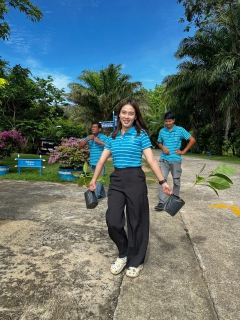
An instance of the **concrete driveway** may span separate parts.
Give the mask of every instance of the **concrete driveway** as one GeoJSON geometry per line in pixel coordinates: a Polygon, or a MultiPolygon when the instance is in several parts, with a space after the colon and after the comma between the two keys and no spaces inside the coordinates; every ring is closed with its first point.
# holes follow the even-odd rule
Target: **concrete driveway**
{"type": "Polygon", "coordinates": [[[154,207],[158,202],[157,191],[158,183],[149,185],[149,196],[151,219],[150,240],[144,269],[138,278],[132,279],[126,277],[125,272],[115,277],[109,271],[110,263],[116,259],[117,251],[108,236],[105,220],[105,213],[107,206],[107,199],[102,200],[94,210],[86,210],[83,193],[85,189],[69,183],[58,183],[0,180],[0,320],[41,320],[109,319],[124,320],[160,320],[164,319],[175,320],[212,320],[216,319],[231,320],[240,319],[239,297],[240,293],[240,179],[240,166],[234,165],[239,170],[232,178],[234,184],[230,189],[219,192],[219,199],[210,188],[198,186],[191,189],[196,176],[203,164],[208,163],[202,175],[215,169],[219,162],[188,157],[184,157],[181,196],[187,203],[176,216],[172,217],[165,212],[155,212],[154,207]]]}

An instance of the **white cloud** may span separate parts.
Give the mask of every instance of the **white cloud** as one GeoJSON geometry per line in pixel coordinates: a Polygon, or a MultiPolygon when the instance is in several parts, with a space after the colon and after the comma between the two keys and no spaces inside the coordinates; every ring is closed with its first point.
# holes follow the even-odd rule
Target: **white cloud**
{"type": "Polygon", "coordinates": [[[14,25],[10,25],[11,29],[11,35],[8,41],[6,41],[3,43],[11,47],[13,51],[17,53],[22,55],[31,54],[33,50],[37,49],[42,54],[48,54],[50,51],[50,47],[52,36],[53,30],[50,29],[52,28],[47,28],[42,35],[39,32],[41,31],[31,32],[26,28],[24,27],[20,27],[16,28],[14,25]]]}
{"type": "Polygon", "coordinates": [[[72,83],[72,79],[68,76],[58,72],[54,72],[52,75],[53,79],[54,79],[53,83],[57,88],[62,89],[62,88],[65,89],[65,92],[69,92],[70,91],[68,87],[67,86],[71,81],[72,83]]]}
{"type": "Polygon", "coordinates": [[[66,91],[64,92],[69,92],[68,84],[73,81],[70,77],[66,75],[59,70],[55,69],[44,68],[41,64],[41,62],[32,58],[28,58],[25,62],[24,65],[31,70],[33,77],[37,77],[47,79],[48,76],[51,76],[53,79],[53,84],[59,89],[63,89],[66,91]]]}
{"type": "Polygon", "coordinates": [[[41,66],[40,62],[35,59],[31,58],[28,58],[25,62],[25,64],[27,64],[29,69],[31,70],[32,69],[40,69],[41,67],[41,66]]]}

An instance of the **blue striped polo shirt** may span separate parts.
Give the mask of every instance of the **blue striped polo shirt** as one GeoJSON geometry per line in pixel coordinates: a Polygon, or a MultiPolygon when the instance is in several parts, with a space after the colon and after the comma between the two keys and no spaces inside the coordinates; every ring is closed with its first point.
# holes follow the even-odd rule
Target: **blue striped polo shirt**
{"type": "MultiPolygon", "coordinates": [[[[90,165],[96,166],[98,161],[99,160],[104,149],[104,146],[100,145],[102,144],[97,143],[93,140],[89,140],[87,144],[90,148],[90,165]]],[[[103,142],[106,143],[106,142],[108,138],[107,136],[101,133],[99,133],[97,137],[103,142]]],[[[87,139],[89,136],[86,137],[86,138],[87,139]]]]}
{"type": "Polygon", "coordinates": [[[167,127],[165,127],[160,130],[157,141],[170,150],[170,154],[165,154],[162,150],[162,153],[160,157],[160,159],[169,161],[170,162],[180,162],[182,159],[181,155],[175,153],[178,148],[180,151],[181,144],[183,139],[188,140],[191,136],[191,134],[182,127],[174,125],[174,126],[171,132],[167,127]]]}
{"type": "Polygon", "coordinates": [[[139,137],[137,136],[137,132],[134,126],[122,135],[120,130],[114,140],[110,135],[107,141],[105,148],[111,151],[113,162],[115,168],[142,167],[142,151],[147,148],[152,146],[151,142],[148,135],[145,130],[141,130],[139,137]]]}

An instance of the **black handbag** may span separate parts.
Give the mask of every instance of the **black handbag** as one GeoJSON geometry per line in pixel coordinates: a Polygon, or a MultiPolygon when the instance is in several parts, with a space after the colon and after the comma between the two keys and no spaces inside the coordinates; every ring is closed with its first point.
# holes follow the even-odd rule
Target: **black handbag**
{"type": "Polygon", "coordinates": [[[184,200],[177,196],[173,194],[171,194],[164,204],[164,211],[165,211],[171,215],[171,216],[175,216],[180,209],[184,206],[185,202],[184,200]]]}
{"type": "Polygon", "coordinates": [[[95,208],[98,204],[98,200],[94,191],[87,190],[84,194],[85,198],[86,205],[87,209],[91,209],[95,208]]]}

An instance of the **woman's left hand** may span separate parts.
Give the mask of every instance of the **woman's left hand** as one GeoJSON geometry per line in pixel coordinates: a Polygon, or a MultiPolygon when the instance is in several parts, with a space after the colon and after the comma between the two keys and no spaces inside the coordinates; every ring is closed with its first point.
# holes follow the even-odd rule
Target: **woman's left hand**
{"type": "Polygon", "coordinates": [[[96,183],[92,181],[91,181],[89,185],[89,187],[90,191],[94,191],[96,188],[96,183]]]}
{"type": "Polygon", "coordinates": [[[170,195],[174,192],[173,191],[171,187],[166,183],[163,183],[162,185],[162,189],[165,194],[170,195]]]}

